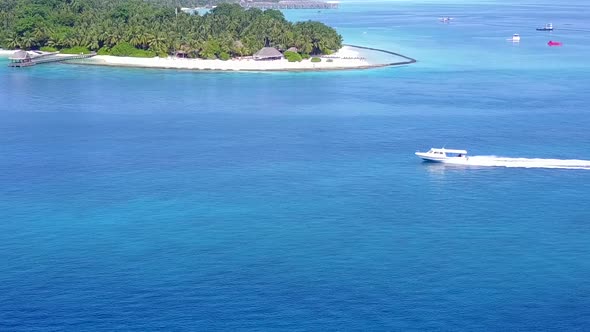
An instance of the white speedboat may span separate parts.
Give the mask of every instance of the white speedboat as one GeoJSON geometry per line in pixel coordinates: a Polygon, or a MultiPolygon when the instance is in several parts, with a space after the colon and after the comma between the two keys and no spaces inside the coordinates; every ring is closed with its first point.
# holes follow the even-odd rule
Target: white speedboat
{"type": "Polygon", "coordinates": [[[432,148],[426,152],[416,152],[415,154],[419,157],[426,161],[434,162],[451,163],[459,163],[467,161],[468,159],[466,150],[462,150],[439,148],[432,148]]]}
{"type": "Polygon", "coordinates": [[[521,39],[520,35],[519,34],[515,34],[512,36],[513,37],[507,40],[514,42],[512,43],[519,43],[521,39]]]}

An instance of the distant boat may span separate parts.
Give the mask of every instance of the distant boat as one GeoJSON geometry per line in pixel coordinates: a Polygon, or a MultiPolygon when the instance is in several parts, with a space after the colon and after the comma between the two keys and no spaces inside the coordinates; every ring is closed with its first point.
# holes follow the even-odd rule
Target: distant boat
{"type": "Polygon", "coordinates": [[[553,41],[551,40],[546,44],[551,47],[556,46],[562,46],[563,44],[564,43],[557,41],[553,41]]]}
{"type": "Polygon", "coordinates": [[[440,21],[444,23],[450,23],[451,19],[452,20],[454,19],[451,17],[442,17],[438,19],[440,20],[440,21]]]}
{"type": "Polygon", "coordinates": [[[536,28],[537,31],[553,31],[554,29],[552,23],[549,23],[544,26],[545,27],[540,28],[536,28]]]}
{"type": "Polygon", "coordinates": [[[415,152],[415,155],[426,161],[433,162],[439,162],[443,163],[450,162],[455,162],[467,161],[468,159],[466,150],[462,150],[439,148],[432,148],[426,152],[415,152]]]}
{"type": "Polygon", "coordinates": [[[515,34],[512,36],[513,37],[506,40],[511,41],[515,43],[516,43],[520,42],[521,38],[519,34],[515,34]]]}

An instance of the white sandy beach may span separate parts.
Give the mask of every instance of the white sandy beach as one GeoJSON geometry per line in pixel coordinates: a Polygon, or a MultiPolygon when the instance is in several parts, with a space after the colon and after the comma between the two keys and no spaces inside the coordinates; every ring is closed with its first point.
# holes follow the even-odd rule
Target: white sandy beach
{"type": "MultiPolygon", "coordinates": [[[[370,56],[373,51],[366,50],[350,46],[345,46],[337,52],[327,57],[322,57],[320,62],[313,62],[309,59],[298,62],[289,62],[285,59],[277,60],[256,61],[251,58],[233,59],[225,61],[218,60],[193,59],[172,57],[162,58],[157,57],[153,58],[120,57],[99,55],[86,59],[68,61],[67,63],[124,67],[199,70],[230,71],[303,71],[324,70],[357,69],[377,67],[386,65],[393,62],[403,61],[403,59],[395,56],[388,56],[377,61],[370,56]]],[[[11,56],[15,51],[8,51],[0,50],[0,56],[11,56]]],[[[64,54],[58,56],[69,56],[64,54]]]]}
{"type": "Polygon", "coordinates": [[[328,58],[322,58],[321,62],[313,63],[309,59],[298,62],[289,62],[285,59],[275,60],[257,61],[250,58],[237,59],[233,59],[225,61],[219,60],[192,59],[171,57],[163,58],[142,58],[107,56],[96,56],[88,59],[73,61],[70,62],[85,64],[132,67],[180,69],[199,70],[234,71],[276,71],[319,70],[353,68],[366,68],[376,65],[367,61],[361,53],[352,47],[344,47],[339,51],[329,56],[332,62],[328,62],[328,58]]]}

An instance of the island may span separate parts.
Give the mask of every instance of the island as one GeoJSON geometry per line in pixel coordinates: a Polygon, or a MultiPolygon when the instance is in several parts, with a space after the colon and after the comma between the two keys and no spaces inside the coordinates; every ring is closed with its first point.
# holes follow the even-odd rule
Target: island
{"type": "MultiPolygon", "coordinates": [[[[364,68],[413,62],[413,60],[387,51],[392,59],[371,61],[362,47],[344,46],[342,36],[334,29],[320,22],[310,21],[293,23],[287,20],[281,11],[272,9],[247,8],[237,3],[221,3],[203,15],[183,12],[180,7],[169,6],[157,0],[35,0],[6,0],[0,7],[0,47],[5,49],[55,53],[61,55],[96,54],[68,62],[99,65],[208,70],[314,70],[364,68]]],[[[30,57],[25,53],[20,52],[19,56],[30,57]]]]}

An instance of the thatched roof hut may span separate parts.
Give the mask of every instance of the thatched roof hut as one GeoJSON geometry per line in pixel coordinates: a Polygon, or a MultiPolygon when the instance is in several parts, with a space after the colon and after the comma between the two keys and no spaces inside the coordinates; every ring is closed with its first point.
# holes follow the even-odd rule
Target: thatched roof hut
{"type": "Polygon", "coordinates": [[[29,53],[27,51],[23,50],[18,50],[20,51],[16,51],[10,58],[10,60],[23,60],[30,59],[31,57],[29,53]]]}
{"type": "Polygon", "coordinates": [[[283,54],[275,48],[271,47],[264,47],[253,55],[254,60],[274,60],[281,59],[283,58],[283,54]]]}
{"type": "Polygon", "coordinates": [[[295,47],[291,47],[285,51],[288,52],[292,52],[297,53],[299,52],[297,48],[295,47]]]}

